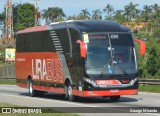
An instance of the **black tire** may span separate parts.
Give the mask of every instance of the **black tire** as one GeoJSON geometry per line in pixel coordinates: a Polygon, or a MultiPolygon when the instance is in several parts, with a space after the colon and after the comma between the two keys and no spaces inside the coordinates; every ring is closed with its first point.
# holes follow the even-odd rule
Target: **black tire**
{"type": "Polygon", "coordinates": [[[37,91],[33,89],[33,83],[32,79],[29,79],[28,82],[28,86],[29,94],[32,98],[33,97],[37,96],[38,92],[37,91]]]}
{"type": "Polygon", "coordinates": [[[110,100],[113,102],[119,101],[120,97],[121,96],[113,96],[109,98],[111,99],[110,100]]]}
{"type": "Polygon", "coordinates": [[[75,96],[72,95],[72,87],[70,83],[70,82],[66,85],[65,86],[65,100],[68,100],[73,102],[74,100],[75,102],[75,96]]]}
{"type": "Polygon", "coordinates": [[[43,96],[45,92],[36,90],[33,91],[36,91],[36,96],[43,96]]]}
{"type": "Polygon", "coordinates": [[[64,90],[65,88],[64,93],[64,99],[67,100],[68,100],[68,96],[67,89],[67,85],[65,85],[64,90]]]}

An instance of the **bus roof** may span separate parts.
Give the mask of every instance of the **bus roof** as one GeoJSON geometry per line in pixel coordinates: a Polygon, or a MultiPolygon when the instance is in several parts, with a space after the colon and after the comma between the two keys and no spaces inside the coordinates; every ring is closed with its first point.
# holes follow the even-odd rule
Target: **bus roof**
{"type": "Polygon", "coordinates": [[[43,31],[48,30],[48,26],[37,26],[33,27],[27,28],[26,29],[18,31],[17,34],[24,33],[32,32],[43,31]]]}
{"type": "Polygon", "coordinates": [[[130,32],[130,29],[114,21],[104,20],[70,20],[65,22],[51,23],[50,25],[53,29],[60,28],[58,27],[63,27],[67,26],[78,29],[81,32],[130,32]]]}
{"type": "Polygon", "coordinates": [[[78,30],[83,33],[84,32],[88,33],[91,32],[130,32],[130,29],[114,21],[104,20],[70,20],[68,21],[56,22],[49,24],[51,25],[40,26],[32,27],[22,30],[18,31],[17,34],[24,33],[33,32],[49,30],[54,29],[58,29],[65,28],[69,27],[74,28],[78,30]]]}

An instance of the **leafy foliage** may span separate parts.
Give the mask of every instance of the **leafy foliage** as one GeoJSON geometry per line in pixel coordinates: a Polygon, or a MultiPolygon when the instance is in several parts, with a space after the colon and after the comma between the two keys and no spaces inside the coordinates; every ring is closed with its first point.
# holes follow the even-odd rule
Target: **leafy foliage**
{"type": "Polygon", "coordinates": [[[13,27],[15,31],[17,31],[16,26],[15,26],[18,20],[18,12],[17,14],[18,9],[21,4],[13,4],[12,8],[13,6],[13,26],[15,27],[13,27]]]}
{"type": "Polygon", "coordinates": [[[160,49],[159,45],[160,43],[156,40],[153,40],[156,42],[153,42],[153,46],[152,44],[149,51],[148,50],[149,57],[148,55],[148,59],[146,63],[146,68],[148,72],[148,75],[149,73],[152,77],[156,76],[160,76],[159,74],[160,64],[160,60],[159,62],[160,56],[160,51],[159,53],[160,49]]]}
{"type": "Polygon", "coordinates": [[[118,10],[114,13],[116,14],[111,18],[114,20],[115,20],[121,24],[124,24],[122,23],[127,22],[127,18],[121,13],[124,11],[120,10],[118,10]]]}
{"type": "Polygon", "coordinates": [[[81,9],[81,12],[79,16],[83,19],[86,20],[86,19],[90,19],[91,14],[89,13],[87,9],[83,9],[82,11],[81,9]]]}
{"type": "Polygon", "coordinates": [[[47,20],[46,21],[46,24],[48,24],[52,22],[61,21],[65,20],[62,18],[66,17],[66,16],[63,11],[62,8],[56,7],[50,7],[46,10],[45,8],[43,11],[43,19],[47,20]]]}
{"type": "Polygon", "coordinates": [[[28,3],[24,3],[26,4],[18,4],[20,5],[16,7],[18,7],[17,12],[17,21],[15,25],[16,26],[15,29],[16,31],[24,29],[28,27],[30,27],[34,26],[35,23],[34,20],[35,22],[34,17],[34,11],[35,9],[33,5],[28,3]]]}
{"type": "Polygon", "coordinates": [[[3,12],[4,13],[0,13],[0,20],[4,20],[5,18],[5,13],[3,12]]]}
{"type": "Polygon", "coordinates": [[[92,19],[97,20],[101,20],[102,18],[102,14],[101,16],[102,12],[98,9],[93,11],[92,19]]]}
{"type": "Polygon", "coordinates": [[[114,9],[112,5],[108,4],[107,5],[103,10],[104,13],[106,13],[108,18],[110,18],[112,15],[114,11],[114,9]]]}

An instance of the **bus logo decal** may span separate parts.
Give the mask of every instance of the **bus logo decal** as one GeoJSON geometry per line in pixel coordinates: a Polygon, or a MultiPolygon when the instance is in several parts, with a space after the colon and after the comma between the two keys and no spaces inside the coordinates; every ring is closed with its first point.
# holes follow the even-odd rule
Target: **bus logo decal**
{"type": "Polygon", "coordinates": [[[33,79],[44,80],[49,80],[47,81],[51,80],[63,82],[62,67],[62,63],[61,59],[32,59],[32,75],[33,79]]]}
{"type": "Polygon", "coordinates": [[[122,84],[117,80],[98,80],[96,81],[98,85],[117,85],[122,84]]]}

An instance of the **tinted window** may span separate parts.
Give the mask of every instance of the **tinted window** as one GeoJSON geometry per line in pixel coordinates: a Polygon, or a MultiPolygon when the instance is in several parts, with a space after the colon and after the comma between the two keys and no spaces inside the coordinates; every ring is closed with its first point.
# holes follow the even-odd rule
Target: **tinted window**
{"type": "Polygon", "coordinates": [[[61,44],[63,49],[63,53],[65,54],[69,54],[70,53],[70,49],[69,38],[68,34],[67,29],[59,29],[54,31],[56,32],[61,44]]]}
{"type": "Polygon", "coordinates": [[[120,45],[129,46],[127,45],[133,46],[133,42],[134,44],[132,37],[132,35],[130,34],[110,34],[111,43],[115,45],[120,45]]]}
{"type": "Polygon", "coordinates": [[[72,45],[72,58],[74,62],[76,62],[77,65],[81,66],[81,61],[80,52],[80,48],[79,44],[76,43],[77,40],[81,40],[82,39],[79,32],[76,30],[71,28],[70,30],[72,45]]]}
{"type": "Polygon", "coordinates": [[[16,51],[19,52],[51,52],[55,51],[54,48],[53,43],[50,36],[49,31],[44,31],[42,32],[36,32],[28,33],[18,34],[16,42],[16,51]]]}
{"type": "Polygon", "coordinates": [[[76,52],[76,48],[75,50],[76,46],[76,42],[77,40],[81,40],[79,32],[76,30],[71,28],[70,31],[72,44],[72,54],[75,54],[76,52]]]}

